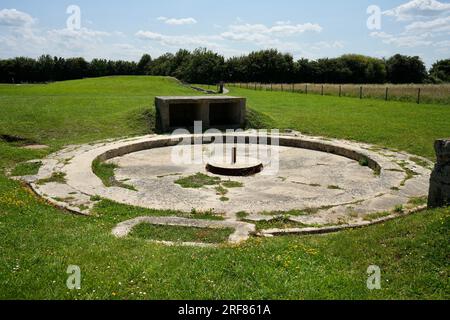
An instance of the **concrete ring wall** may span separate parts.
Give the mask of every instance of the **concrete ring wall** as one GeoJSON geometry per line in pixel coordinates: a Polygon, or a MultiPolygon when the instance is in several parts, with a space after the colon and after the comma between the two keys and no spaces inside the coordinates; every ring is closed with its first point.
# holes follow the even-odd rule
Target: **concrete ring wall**
{"type": "MultiPolygon", "coordinates": [[[[264,230],[260,235],[267,236],[289,233],[316,233],[337,231],[342,229],[365,226],[413,212],[417,208],[401,213],[392,211],[397,204],[406,204],[409,198],[427,195],[429,184],[431,161],[415,156],[428,165],[421,166],[414,163],[411,159],[413,155],[406,153],[377,148],[370,144],[302,135],[298,133],[279,135],[269,135],[262,138],[253,131],[221,135],[226,142],[269,144],[278,142],[280,146],[312,150],[341,156],[354,161],[366,160],[369,167],[376,172],[387,191],[383,196],[375,195],[358,200],[358,204],[350,203],[337,204],[330,209],[325,208],[310,216],[291,217],[290,220],[304,223],[298,219],[312,219],[314,224],[322,225],[322,227],[280,230],[264,230]],[[345,210],[348,204],[365,214],[386,211],[392,212],[388,217],[367,221],[360,218],[343,225],[326,223],[326,219],[336,209],[345,210]],[[418,173],[406,181],[407,174],[404,165],[418,173]],[[389,188],[393,185],[399,185],[403,180],[403,186],[396,191],[389,188]],[[325,221],[317,223],[317,219],[325,221]]],[[[182,142],[188,145],[197,144],[205,138],[205,143],[210,143],[218,134],[208,134],[192,135],[188,134],[176,136],[157,136],[153,135],[74,146],[69,146],[39,161],[43,163],[37,175],[19,178],[28,183],[37,194],[52,204],[75,213],[90,215],[98,199],[108,199],[124,204],[140,206],[140,193],[119,187],[106,187],[101,180],[92,170],[92,164],[96,159],[102,161],[149,149],[168,147],[177,145],[182,142]],[[39,180],[51,178],[56,173],[64,173],[65,182],[51,182],[43,184],[39,180]]],[[[246,218],[250,221],[260,221],[274,218],[266,215],[261,215],[256,212],[246,218]]],[[[165,210],[173,205],[169,203],[155,204],[150,208],[165,210]]],[[[236,228],[242,228],[237,223],[236,228]]],[[[242,233],[248,235],[248,230],[242,233]]],[[[234,212],[227,212],[232,216],[234,212]]]]}
{"type": "MultiPolygon", "coordinates": [[[[291,137],[287,138],[283,137],[275,137],[280,146],[305,149],[338,155],[356,161],[367,160],[369,168],[378,172],[382,170],[382,166],[369,153],[352,149],[350,146],[342,146],[329,143],[325,143],[320,141],[310,141],[291,137]]],[[[131,144],[113,149],[107,151],[99,155],[96,159],[102,161],[106,161],[110,159],[128,154],[145,150],[159,148],[175,146],[184,141],[190,139],[193,146],[200,138],[207,137],[214,137],[214,135],[207,135],[196,135],[182,136],[152,140],[131,144]]],[[[238,135],[223,134],[224,139],[234,139],[235,142],[245,142],[245,144],[249,144],[259,136],[236,134],[238,135]]],[[[257,144],[262,144],[271,145],[274,138],[268,135],[265,139],[259,140],[257,144]]],[[[203,142],[201,143],[209,144],[213,142],[203,142]]]]}

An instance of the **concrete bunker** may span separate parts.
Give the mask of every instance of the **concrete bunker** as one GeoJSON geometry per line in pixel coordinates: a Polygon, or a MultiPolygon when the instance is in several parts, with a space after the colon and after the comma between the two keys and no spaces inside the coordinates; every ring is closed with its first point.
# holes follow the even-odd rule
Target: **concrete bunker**
{"type": "Polygon", "coordinates": [[[212,96],[204,96],[174,97],[168,96],[166,97],[155,97],[155,103],[157,114],[157,122],[158,130],[162,132],[168,132],[177,128],[182,128],[193,129],[195,121],[202,121],[204,129],[212,128],[223,129],[233,129],[244,128],[245,124],[246,104],[246,99],[238,97],[212,96]]]}

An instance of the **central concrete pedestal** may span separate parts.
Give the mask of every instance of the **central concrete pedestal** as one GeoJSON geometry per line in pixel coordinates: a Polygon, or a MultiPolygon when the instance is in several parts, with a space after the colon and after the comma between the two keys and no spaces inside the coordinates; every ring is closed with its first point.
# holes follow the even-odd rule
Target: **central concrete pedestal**
{"type": "Polygon", "coordinates": [[[263,170],[263,166],[262,162],[257,159],[242,157],[244,158],[237,158],[235,163],[230,162],[218,161],[210,161],[206,166],[206,170],[211,173],[219,175],[228,176],[250,176],[259,173],[263,170]]]}

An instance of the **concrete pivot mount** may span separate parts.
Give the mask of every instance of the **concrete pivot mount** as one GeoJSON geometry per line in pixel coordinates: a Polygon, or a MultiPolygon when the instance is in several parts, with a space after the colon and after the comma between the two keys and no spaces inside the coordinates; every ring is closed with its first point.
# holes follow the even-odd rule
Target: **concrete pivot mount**
{"type": "Polygon", "coordinates": [[[206,169],[207,171],[214,174],[226,176],[249,176],[254,175],[261,172],[263,168],[262,162],[257,159],[249,157],[243,156],[238,157],[237,150],[236,146],[231,149],[231,159],[214,159],[208,163],[207,162],[206,169]]]}

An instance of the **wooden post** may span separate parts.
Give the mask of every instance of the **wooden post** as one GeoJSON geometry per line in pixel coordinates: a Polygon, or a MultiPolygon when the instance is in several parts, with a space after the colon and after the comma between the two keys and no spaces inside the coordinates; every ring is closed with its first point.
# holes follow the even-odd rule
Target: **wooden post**
{"type": "Polygon", "coordinates": [[[237,147],[233,147],[232,152],[232,164],[236,164],[237,162],[237,147]]]}
{"type": "Polygon", "coordinates": [[[273,84],[271,82],[270,87],[270,91],[273,91],[273,84]]]}
{"type": "Polygon", "coordinates": [[[339,97],[341,97],[342,91],[342,85],[339,85],[339,97]]]}
{"type": "Polygon", "coordinates": [[[308,92],[308,86],[306,83],[305,88],[305,93],[307,96],[308,92]]]}
{"type": "Polygon", "coordinates": [[[385,96],[385,101],[389,101],[388,100],[389,87],[386,87],[385,96]]]}
{"type": "Polygon", "coordinates": [[[292,83],[292,92],[295,92],[295,85],[296,84],[292,83]]]}
{"type": "Polygon", "coordinates": [[[324,85],[322,85],[321,88],[321,94],[323,97],[324,93],[324,85]]]}
{"type": "Polygon", "coordinates": [[[418,104],[420,104],[421,94],[421,88],[418,88],[417,105],[418,104]]]}
{"type": "Polygon", "coordinates": [[[284,91],[283,84],[281,84],[281,91],[284,91]]]}
{"type": "Polygon", "coordinates": [[[362,99],[363,93],[363,88],[361,85],[360,90],[360,99],[362,99]]]}

